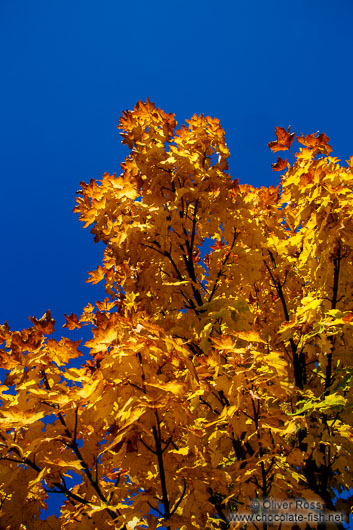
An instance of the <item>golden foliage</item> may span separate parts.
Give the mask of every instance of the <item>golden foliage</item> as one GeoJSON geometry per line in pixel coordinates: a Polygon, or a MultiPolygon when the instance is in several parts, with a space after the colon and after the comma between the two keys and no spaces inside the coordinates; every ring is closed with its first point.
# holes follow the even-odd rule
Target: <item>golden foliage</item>
{"type": "MultiPolygon", "coordinates": [[[[352,486],[352,330],[353,164],[344,167],[330,155],[331,149],[324,134],[296,138],[301,145],[292,165],[279,158],[273,169],[284,172],[279,187],[257,188],[234,181],[227,171],[228,150],[219,120],[195,115],[177,131],[175,119],[148,102],[139,102],[133,111],[124,112],[119,125],[124,144],[130,149],[120,176],[104,174],[100,182],[82,183],[75,210],[86,227],[91,225],[95,240],[105,243],[103,262],[89,276],[92,283],[104,281],[107,299],[85,307],[81,316],[65,315],[68,331],[90,324],[93,337],[85,343],[91,354],[78,369],[69,363],[81,354],[77,340],[47,338],[55,329],[49,310],[41,319],[30,318],[33,326],[20,332],[10,330],[7,323],[0,327],[2,367],[7,375],[1,387],[0,440],[1,528],[116,529],[168,527],[176,530],[228,528],[227,513],[236,506],[247,506],[253,497],[284,499],[302,496],[321,501],[334,510],[334,490],[343,491],[352,486]],[[40,513],[53,491],[67,496],[59,518],[52,516],[40,521],[40,513]],[[76,477],[76,486],[67,486],[69,477],[76,477]]],[[[296,135],[277,126],[277,140],[268,144],[273,152],[290,149],[296,135]]]]}

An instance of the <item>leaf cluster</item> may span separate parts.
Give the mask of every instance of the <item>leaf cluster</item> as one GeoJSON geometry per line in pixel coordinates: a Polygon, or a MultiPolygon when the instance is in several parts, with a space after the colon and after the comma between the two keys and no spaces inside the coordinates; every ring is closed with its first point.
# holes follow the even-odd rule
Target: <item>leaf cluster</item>
{"type": "MultiPolygon", "coordinates": [[[[70,361],[81,355],[79,342],[68,339],[53,340],[54,322],[48,310],[41,319],[31,318],[32,327],[19,332],[10,330],[7,323],[0,327],[1,363],[7,374],[0,391],[0,520],[2,528],[89,529],[165,528],[176,530],[230,528],[229,511],[245,511],[252,497],[284,499],[299,497],[318,500],[334,511],[335,491],[344,492],[352,486],[352,356],[353,158],[345,168],[333,156],[325,134],[296,137],[300,146],[291,164],[279,158],[273,169],[284,172],[277,187],[259,188],[241,184],[228,173],[226,136],[217,119],[195,115],[178,130],[175,118],[147,101],[124,113],[118,126],[129,151],[119,176],[105,173],[100,181],[82,182],[75,209],[81,220],[105,246],[102,264],[90,274],[90,283],[104,282],[107,299],[85,307],[81,315],[65,316],[68,331],[90,326],[93,335],[85,344],[90,353],[78,369],[70,361]],[[49,496],[60,493],[67,497],[59,517],[39,518],[49,496]]],[[[277,126],[276,138],[269,146],[273,151],[290,150],[296,135],[277,126]]],[[[346,512],[351,507],[349,498],[343,507],[346,512]]]]}

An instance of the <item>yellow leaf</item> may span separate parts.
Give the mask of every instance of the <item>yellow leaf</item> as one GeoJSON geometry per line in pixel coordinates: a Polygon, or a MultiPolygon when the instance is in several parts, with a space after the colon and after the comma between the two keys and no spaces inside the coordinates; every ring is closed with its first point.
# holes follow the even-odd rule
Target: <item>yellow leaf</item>
{"type": "Polygon", "coordinates": [[[185,390],[185,385],[181,383],[173,382],[175,381],[169,381],[171,382],[163,383],[147,383],[148,386],[159,389],[166,392],[170,392],[178,396],[180,396],[184,394],[185,390]]]}
{"type": "Polygon", "coordinates": [[[258,342],[266,344],[266,341],[261,338],[258,332],[253,330],[248,331],[234,332],[234,335],[239,338],[246,341],[251,342],[258,342]]]}
{"type": "Polygon", "coordinates": [[[53,459],[46,457],[42,460],[48,464],[65,468],[76,469],[74,470],[80,471],[83,469],[82,464],[79,460],[69,461],[71,460],[57,459],[53,459]]]}
{"type": "Polygon", "coordinates": [[[185,448],[175,449],[170,450],[170,453],[184,455],[184,456],[189,454],[189,448],[187,447],[183,447],[185,448]]]}
{"type": "Polygon", "coordinates": [[[184,280],[186,281],[169,282],[163,282],[163,285],[168,286],[176,286],[185,285],[189,283],[189,281],[188,281],[184,280]]]}

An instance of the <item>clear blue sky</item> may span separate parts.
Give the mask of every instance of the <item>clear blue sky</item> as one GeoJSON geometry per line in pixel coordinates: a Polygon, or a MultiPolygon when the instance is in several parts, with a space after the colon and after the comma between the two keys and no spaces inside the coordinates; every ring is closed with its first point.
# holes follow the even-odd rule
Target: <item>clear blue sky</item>
{"type": "Polygon", "coordinates": [[[290,126],[298,133],[324,132],[330,137],[335,155],[344,160],[353,154],[351,126],[353,119],[352,95],[353,77],[353,4],[351,0],[241,1],[178,0],[174,2],[159,1],[79,0],[0,0],[1,98],[0,158],[2,238],[0,268],[1,293],[0,324],[7,319],[12,329],[21,329],[30,325],[28,315],[40,316],[49,308],[57,322],[60,335],[65,313],[80,312],[87,303],[103,298],[102,287],[84,284],[89,272],[100,262],[103,247],[94,244],[88,229],[84,230],[72,210],[79,182],[99,178],[106,171],[120,173],[120,163],[128,152],[121,145],[116,127],[121,111],[133,107],[137,101],[148,97],[167,112],[174,112],[179,124],[197,112],[220,118],[231,153],[230,172],[242,182],[257,185],[277,184],[278,175],[270,168],[275,159],[266,144],[274,138],[274,126],[290,126]]]}
{"type": "Polygon", "coordinates": [[[272,172],[271,164],[276,158],[266,146],[274,136],[274,126],[292,126],[293,131],[309,133],[323,130],[330,138],[336,155],[344,160],[353,153],[351,126],[353,116],[352,99],[353,73],[353,5],[350,0],[333,2],[328,0],[294,1],[175,1],[125,2],[117,0],[0,0],[1,92],[0,166],[2,178],[1,195],[2,238],[0,268],[1,294],[0,323],[7,319],[12,329],[30,325],[27,315],[41,316],[49,307],[60,326],[64,322],[63,313],[80,312],[86,303],[102,297],[102,289],[85,283],[86,275],[100,262],[102,247],[94,244],[88,229],[84,230],[72,210],[79,182],[101,177],[104,171],[120,173],[120,163],[128,152],[121,145],[116,127],[121,111],[133,107],[137,101],[148,97],[167,112],[175,112],[179,124],[196,112],[220,118],[231,153],[230,170],[243,183],[266,185],[277,182],[278,174],[272,172]]]}

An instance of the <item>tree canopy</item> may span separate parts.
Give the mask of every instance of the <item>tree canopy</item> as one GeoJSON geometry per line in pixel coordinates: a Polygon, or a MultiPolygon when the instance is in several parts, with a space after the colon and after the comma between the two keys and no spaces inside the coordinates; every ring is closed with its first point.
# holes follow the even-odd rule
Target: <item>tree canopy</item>
{"type": "MultiPolygon", "coordinates": [[[[352,487],[353,267],[353,156],[344,167],[332,154],[326,134],[297,135],[277,126],[276,139],[268,144],[273,152],[288,150],[292,160],[278,158],[272,167],[282,175],[278,186],[256,188],[233,179],[227,170],[229,153],[219,119],[195,115],[177,130],[176,120],[148,100],[123,113],[119,125],[123,143],[130,148],[120,175],[104,173],[100,181],[82,182],[75,209],[84,224],[105,247],[102,264],[90,273],[90,283],[104,282],[106,299],[86,306],[81,315],[66,315],[67,331],[89,326],[93,335],[84,345],[90,350],[79,365],[70,361],[82,355],[79,340],[49,338],[55,327],[49,310],[40,318],[30,317],[31,328],[12,332],[6,323],[0,327],[1,367],[7,371],[0,397],[0,526],[5,529],[97,529],[164,528],[178,530],[230,528],[230,513],[245,511],[252,498],[288,499],[301,497],[323,503],[330,510],[336,510],[334,497],[352,487]],[[46,515],[48,497],[59,492],[66,496],[60,516],[46,515]],[[292,155],[293,140],[299,151],[292,155]]],[[[347,513],[352,503],[350,498],[341,505],[347,513]]]]}

